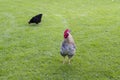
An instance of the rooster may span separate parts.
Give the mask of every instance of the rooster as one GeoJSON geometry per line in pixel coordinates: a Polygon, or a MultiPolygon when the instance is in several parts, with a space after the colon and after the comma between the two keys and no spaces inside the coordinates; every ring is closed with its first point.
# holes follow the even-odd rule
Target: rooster
{"type": "Polygon", "coordinates": [[[71,60],[71,59],[75,53],[76,50],[76,46],[73,38],[71,34],[70,35],[70,30],[68,29],[67,28],[64,32],[64,39],[61,46],[60,53],[64,58],[63,63],[64,65],[65,61],[65,57],[68,56],[69,61],[69,65],[71,60]]]}

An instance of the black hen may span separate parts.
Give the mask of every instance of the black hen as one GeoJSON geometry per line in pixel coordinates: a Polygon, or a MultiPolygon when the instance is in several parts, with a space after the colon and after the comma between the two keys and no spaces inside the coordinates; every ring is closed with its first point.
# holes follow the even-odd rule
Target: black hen
{"type": "Polygon", "coordinates": [[[42,16],[44,14],[39,14],[31,18],[29,22],[28,21],[29,24],[34,23],[38,24],[39,23],[41,22],[42,16]]]}

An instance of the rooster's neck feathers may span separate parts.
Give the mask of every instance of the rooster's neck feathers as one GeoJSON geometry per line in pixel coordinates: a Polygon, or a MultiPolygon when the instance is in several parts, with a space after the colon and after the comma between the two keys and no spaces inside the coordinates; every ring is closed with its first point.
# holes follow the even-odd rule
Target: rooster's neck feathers
{"type": "Polygon", "coordinates": [[[66,38],[64,38],[64,42],[68,43],[72,44],[70,43],[74,44],[74,40],[71,34],[69,33],[68,37],[66,38]]]}

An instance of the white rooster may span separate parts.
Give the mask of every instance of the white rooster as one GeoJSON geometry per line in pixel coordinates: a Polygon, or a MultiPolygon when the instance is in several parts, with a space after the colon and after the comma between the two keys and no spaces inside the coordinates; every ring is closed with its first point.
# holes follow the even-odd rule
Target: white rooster
{"type": "Polygon", "coordinates": [[[71,59],[73,55],[74,55],[76,50],[76,46],[73,38],[71,34],[70,35],[70,30],[68,29],[67,28],[64,32],[64,39],[61,46],[60,53],[64,58],[63,63],[64,65],[65,61],[65,57],[68,56],[69,61],[69,65],[71,60],[71,59]]]}

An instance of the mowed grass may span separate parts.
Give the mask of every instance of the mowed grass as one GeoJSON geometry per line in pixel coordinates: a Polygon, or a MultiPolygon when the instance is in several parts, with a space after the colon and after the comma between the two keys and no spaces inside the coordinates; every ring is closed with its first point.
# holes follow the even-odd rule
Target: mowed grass
{"type": "Polygon", "coordinates": [[[7,0],[0,0],[0,80],[120,80],[120,0],[11,0],[13,1],[7,0]],[[63,59],[59,53],[60,49],[61,42],[63,39],[63,31],[67,28],[71,29],[71,34],[73,35],[77,48],[76,55],[73,57],[70,66],[68,63],[62,64],[63,59]],[[39,13],[43,13],[42,23],[38,25],[28,25],[27,21],[28,22],[31,17],[39,13]]]}

